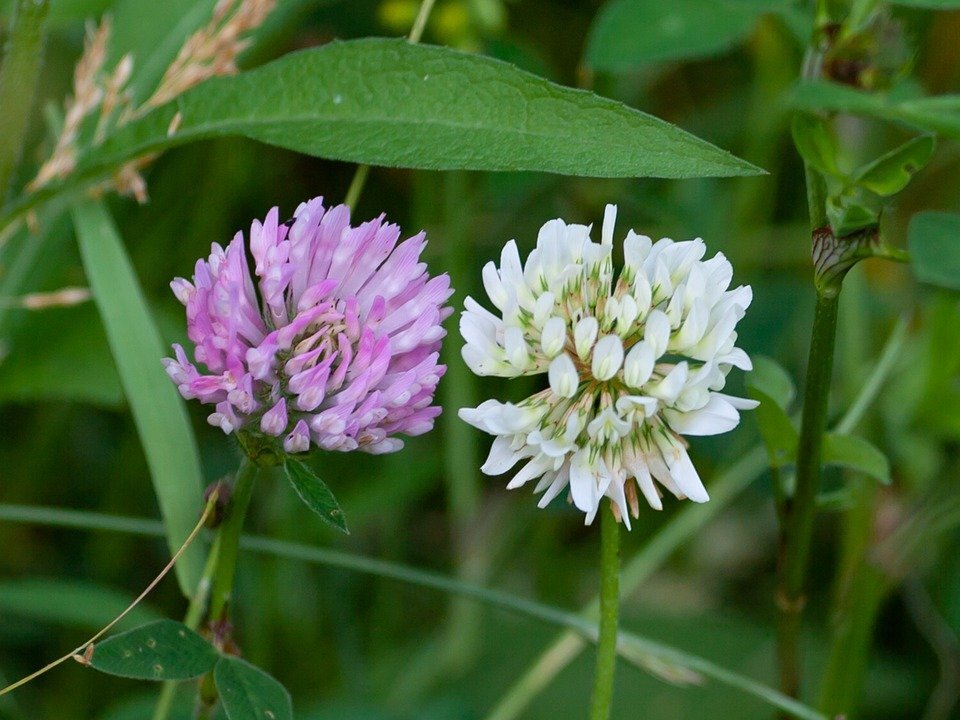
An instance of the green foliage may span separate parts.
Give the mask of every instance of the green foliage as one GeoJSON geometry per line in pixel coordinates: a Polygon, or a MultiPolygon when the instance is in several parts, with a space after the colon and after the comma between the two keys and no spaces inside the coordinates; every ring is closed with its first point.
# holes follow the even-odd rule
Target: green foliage
{"type": "Polygon", "coordinates": [[[930,159],[936,146],[933,136],[922,136],[913,139],[894,149],[856,171],[853,176],[853,182],[882,197],[889,197],[904,189],[918,170],[922,169],[930,159]]]}
{"type": "Polygon", "coordinates": [[[706,57],[728,50],[748,35],[761,13],[780,8],[786,4],[773,0],[676,0],[670,3],[648,2],[644,0],[611,0],[601,10],[591,29],[585,54],[587,64],[596,70],[621,71],[636,69],[650,63],[706,57]]]}
{"type": "Polygon", "coordinates": [[[228,656],[222,656],[214,667],[214,678],[226,716],[230,720],[292,720],[293,716],[290,695],[283,686],[267,673],[239,658],[228,656]]]}
{"type": "Polygon", "coordinates": [[[825,438],[823,452],[823,464],[828,465],[834,465],[844,467],[867,475],[884,484],[891,483],[889,462],[885,455],[873,444],[861,437],[834,433],[828,433],[825,438]]]}
{"type": "Polygon", "coordinates": [[[348,534],[344,514],[331,490],[308,466],[288,455],[284,461],[284,470],[289,481],[298,495],[304,503],[327,523],[348,534]]]}
{"type": "Polygon", "coordinates": [[[916,215],[911,219],[908,235],[908,244],[913,272],[920,281],[954,290],[960,290],[960,215],[940,212],[923,212],[916,215]]]}
{"type": "Polygon", "coordinates": [[[757,168],[658,119],[588,92],[562,87],[490,58],[392,40],[368,39],[334,43],[290,55],[235,77],[214,79],[127,126],[79,162],[79,172],[97,172],[144,153],[154,152],[200,138],[239,135],[319,157],[378,165],[432,169],[531,170],[599,177],[691,177],[748,175],[760,172],[757,168]],[[175,133],[168,132],[176,115],[182,118],[175,133]]]}
{"type": "Polygon", "coordinates": [[[205,640],[181,623],[165,619],[113,636],[95,645],[90,661],[90,667],[108,674],[135,679],[159,681],[192,679],[210,671],[218,659],[217,651],[205,640]]]}
{"type": "MultiPolygon", "coordinates": [[[[87,202],[74,206],[73,215],[78,242],[85,269],[141,440],[168,532],[168,544],[172,554],[179,548],[195,524],[202,506],[202,478],[197,449],[182,402],[159,362],[166,352],[141,292],[137,278],[112,220],[101,203],[87,202]]],[[[175,567],[182,591],[187,596],[192,595],[202,573],[203,553],[200,543],[188,548],[175,567]]]]}
{"type": "Polygon", "coordinates": [[[753,369],[746,378],[749,395],[760,403],[754,412],[773,467],[779,468],[792,463],[795,458],[798,439],[797,429],[786,412],[795,394],[795,388],[789,374],[773,360],[762,356],[753,358],[753,369]]]}
{"type": "Polygon", "coordinates": [[[883,120],[895,122],[953,139],[960,138],[960,95],[947,95],[932,97],[915,97],[910,87],[886,95],[866,92],[843,85],[826,82],[805,82],[796,86],[790,99],[795,108],[810,111],[825,110],[863,115],[883,120]]]}
{"type": "Polygon", "coordinates": [[[838,149],[835,138],[823,119],[811,114],[800,112],[794,115],[791,127],[792,135],[796,149],[805,161],[824,175],[839,178],[845,177],[837,165],[838,149]]]}

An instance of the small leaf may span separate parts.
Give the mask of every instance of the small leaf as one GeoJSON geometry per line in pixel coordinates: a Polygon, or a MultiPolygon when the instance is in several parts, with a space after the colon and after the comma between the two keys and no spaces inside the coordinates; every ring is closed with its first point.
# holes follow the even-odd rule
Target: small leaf
{"type": "Polygon", "coordinates": [[[908,245],[913,271],[919,281],[954,290],[960,290],[960,215],[937,212],[921,212],[912,217],[908,231],[908,245]]]}
{"type": "Polygon", "coordinates": [[[785,6],[783,2],[738,0],[673,0],[669,2],[651,2],[647,0],[614,0],[603,7],[590,30],[585,57],[587,65],[598,70],[611,71],[633,70],[650,63],[706,57],[726,51],[747,36],[762,13],[785,6]]]}
{"type": "Polygon", "coordinates": [[[807,113],[795,113],[791,127],[793,140],[800,155],[807,163],[824,175],[840,178],[844,178],[836,163],[838,150],[834,136],[824,120],[807,113]]]}
{"type": "Polygon", "coordinates": [[[294,53],[237,76],[214,78],[124,127],[78,162],[77,174],[87,178],[103,173],[134,157],[204,138],[239,135],[318,157],[378,165],[428,169],[525,170],[598,177],[689,177],[755,175],[763,171],[661,120],[595,94],[560,86],[492,58],[401,41],[370,38],[338,42],[294,53]],[[176,119],[176,132],[168,132],[176,119]]]}
{"type": "Polygon", "coordinates": [[[890,484],[890,471],[888,458],[869,441],[857,436],[828,433],[825,438],[822,460],[823,464],[840,466],[861,472],[876,479],[884,484],[890,484]]]}
{"type": "Polygon", "coordinates": [[[827,216],[835,237],[843,237],[876,225],[879,221],[878,213],[870,208],[847,196],[836,196],[828,198],[826,209],[827,216]]]}
{"type": "Polygon", "coordinates": [[[165,619],[132,630],[115,636],[95,645],[90,662],[92,668],[112,675],[145,680],[183,680],[199,677],[213,668],[218,656],[216,650],[206,641],[183,624],[165,619]]]}
{"type": "Polygon", "coordinates": [[[786,411],[795,394],[795,387],[788,373],[780,365],[770,358],[758,355],[754,360],[753,369],[747,376],[746,383],[749,395],[760,403],[754,412],[762,437],[769,453],[771,465],[776,468],[791,464],[795,458],[798,439],[798,432],[786,411]]]}
{"type": "Polygon", "coordinates": [[[764,356],[756,356],[752,359],[753,368],[747,376],[746,384],[750,388],[754,388],[769,396],[780,408],[787,410],[795,395],[795,386],[789,374],[781,365],[771,358],[764,356]]]}
{"type": "Polygon", "coordinates": [[[926,165],[933,153],[935,141],[933,136],[922,136],[911,140],[884,155],[857,171],[854,178],[857,183],[880,196],[891,196],[902,190],[908,184],[915,173],[926,165]]]}
{"type": "Polygon", "coordinates": [[[284,465],[287,477],[293,487],[305,504],[325,521],[344,532],[348,533],[344,515],[333,493],[323,481],[307,466],[299,461],[287,456],[284,465]]]}
{"type": "Polygon", "coordinates": [[[214,679],[227,720],[293,720],[291,697],[286,689],[275,679],[264,671],[237,657],[224,656],[219,659],[214,669],[214,679]]]}

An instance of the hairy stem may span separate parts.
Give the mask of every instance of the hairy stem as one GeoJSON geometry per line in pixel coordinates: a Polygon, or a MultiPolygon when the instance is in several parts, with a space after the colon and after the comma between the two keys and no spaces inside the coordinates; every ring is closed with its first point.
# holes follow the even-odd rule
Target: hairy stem
{"type": "Polygon", "coordinates": [[[0,205],[6,197],[14,171],[20,159],[34,97],[36,82],[42,62],[44,39],[44,25],[49,5],[48,0],[19,0],[15,17],[0,70],[0,205]]]}
{"type": "Polygon", "coordinates": [[[610,717],[617,653],[617,636],[619,601],[619,568],[620,564],[619,525],[610,507],[601,507],[600,619],[595,676],[590,711],[590,720],[606,720],[610,717]]]}

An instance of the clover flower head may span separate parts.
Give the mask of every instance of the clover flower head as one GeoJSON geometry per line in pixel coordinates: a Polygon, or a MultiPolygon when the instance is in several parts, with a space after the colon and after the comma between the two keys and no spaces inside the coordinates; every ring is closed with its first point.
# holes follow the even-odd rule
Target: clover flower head
{"type": "Polygon", "coordinates": [[[441,408],[430,403],[446,366],[438,364],[443,321],[453,310],[443,305],[452,292],[447,274],[431,278],[420,257],[427,240],[422,232],[398,244],[400,228],[380,218],[352,227],[347,205],[325,208],[321,197],[300,204],[292,220],[280,224],[276,207],[261,222],[254,220],[247,241],[239,231],[226,248],[214,243],[208,260],[198,260],[192,282],[178,277],[170,286],[186,308],[189,339],[195,344],[194,361],[207,369],[203,375],[180,345],[174,345],[175,357],[163,360],[167,371],[183,396],[216,406],[207,420],[224,431],[278,439],[286,452],[302,452],[315,445],[327,450],[385,453],[397,450],[404,444],[395,434],[418,435],[430,430],[441,408]]]}
{"type": "Polygon", "coordinates": [[[749,285],[730,289],[733,269],[722,253],[703,261],[706,249],[702,240],[654,242],[629,230],[623,244],[624,266],[615,279],[612,256],[616,206],[607,205],[599,244],[590,240],[591,227],[551,220],[540,229],[536,247],[522,265],[515,241],[505,245],[498,268],[492,261],[483,268],[484,287],[498,314],[492,313],[468,296],[460,323],[464,360],[476,374],[506,377],[546,373],[549,387],[517,404],[488,400],[477,407],[459,410],[461,419],[496,437],[482,471],[491,475],[502,474],[523,460],[524,464],[507,485],[512,489],[536,479],[542,508],[568,486],[571,500],[591,524],[605,495],[612,501],[616,515],[629,527],[629,514],[639,517],[638,489],[652,508],[662,509],[660,485],[678,497],[704,503],[709,497],[688,454],[684,436],[719,434],[733,429],[739,422],[739,410],[755,407],[756,402],[721,394],[730,368],[752,369],[747,353],[736,347],[735,327],[753,298],[749,285]]]}

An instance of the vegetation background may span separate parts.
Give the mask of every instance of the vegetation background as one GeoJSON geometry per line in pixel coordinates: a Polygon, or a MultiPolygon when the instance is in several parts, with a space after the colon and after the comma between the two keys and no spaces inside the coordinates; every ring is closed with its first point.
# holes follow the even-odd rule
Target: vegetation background
{"type": "MultiPolygon", "coordinates": [[[[586,179],[535,173],[445,173],[374,168],[354,215],[359,220],[384,212],[408,234],[427,229],[430,269],[452,274],[456,306],[481,292],[480,269],[512,237],[528,252],[543,221],[599,222],[606,202],[619,204],[618,238],[629,227],[655,237],[700,238],[732,259],[736,282],[752,284],[756,300],[739,328],[746,351],[775,358],[795,377],[802,377],[813,306],[803,166],[790,141],[790,96],[808,31],[802,10],[754,0],[731,8],[705,0],[652,3],[637,21],[635,54],[614,72],[592,69],[584,54],[605,49],[595,27],[603,3],[556,0],[438,0],[423,40],[501,58],[565,85],[587,87],[667,120],[769,171],[765,177],[676,181],[586,179]],[[669,18],[690,23],[679,35],[669,18]]],[[[896,362],[860,430],[889,454],[892,481],[889,486],[834,468],[826,476],[836,507],[818,520],[807,610],[806,697],[813,702],[823,673],[865,671],[860,718],[952,718],[960,686],[960,569],[956,510],[894,560],[877,549],[918,509],[957,495],[960,430],[960,307],[956,293],[916,284],[907,268],[872,260],[851,272],[842,301],[833,405],[837,417],[856,397],[901,314],[907,324],[906,339],[895,336],[896,362]],[[846,659],[834,657],[838,598],[859,608],[851,617],[861,636],[846,659]]],[[[152,579],[169,557],[163,539],[107,531],[92,514],[68,529],[29,515],[20,505],[44,506],[148,518],[159,517],[147,466],[95,306],[87,304],[34,311],[5,307],[0,335],[0,673],[10,681],[40,666],[102,626],[152,579]]],[[[235,626],[244,654],[291,689],[298,719],[485,718],[557,632],[531,619],[425,588],[345,568],[245,552],[239,568],[235,626]]],[[[525,396],[537,380],[479,381],[462,364],[454,316],[445,349],[450,369],[439,390],[445,410],[436,430],[391,456],[323,454],[313,465],[337,495],[351,526],[347,537],[320,523],[280,479],[258,485],[247,527],[253,533],[397,561],[576,610],[596,593],[596,532],[560,502],[541,512],[527,491],[512,492],[477,470],[491,440],[457,420],[456,409],[495,395],[525,396]]],[[[167,152],[147,172],[150,203],[111,198],[109,204],[166,343],[184,340],[184,311],[167,287],[172,276],[190,274],[195,260],[277,204],[287,216],[306,197],[342,201],[356,168],[238,139],[214,139],[167,152]]],[[[776,686],[774,655],[776,524],[769,478],[755,462],[751,480],[696,523],[686,543],[663,559],[624,603],[623,626],[776,686]]],[[[240,60],[243,68],[337,38],[406,34],[418,4],[404,0],[282,0],[240,60]]],[[[0,717],[123,720],[150,716],[155,686],[100,675],[70,663],[0,701],[0,717]]],[[[713,680],[678,685],[621,662],[613,716],[654,719],[771,717],[770,706],[713,680]]],[[[960,12],[908,8],[891,9],[895,39],[885,45],[928,93],[960,92],[960,12]]],[[[53,4],[47,50],[28,152],[35,161],[45,156],[44,108],[68,95],[72,68],[83,48],[84,19],[115,10],[124,0],[62,0],[53,4]]],[[[920,210],[960,210],[960,148],[943,142],[926,170],[884,214],[887,242],[903,247],[910,215],[920,210]]],[[[21,286],[31,293],[87,285],[69,221],[62,219],[21,286]]],[[[591,649],[553,678],[520,718],[583,717],[592,673],[591,649]]],[[[750,413],[735,434],[694,443],[692,455],[708,485],[761,442],[750,413]]],[[[231,440],[206,424],[203,407],[188,407],[209,481],[235,470],[237,455],[231,440]]],[[[852,153],[873,156],[903,139],[895,127],[848,117],[840,129],[852,153]]],[[[622,543],[625,559],[649,550],[684,507],[670,498],[663,512],[645,511],[622,543]]],[[[157,589],[134,619],[181,616],[184,604],[172,577],[157,589]]],[[[137,27],[162,21],[162,3],[138,3],[137,27]]],[[[12,3],[0,3],[0,39],[4,34],[12,3]]]]}

